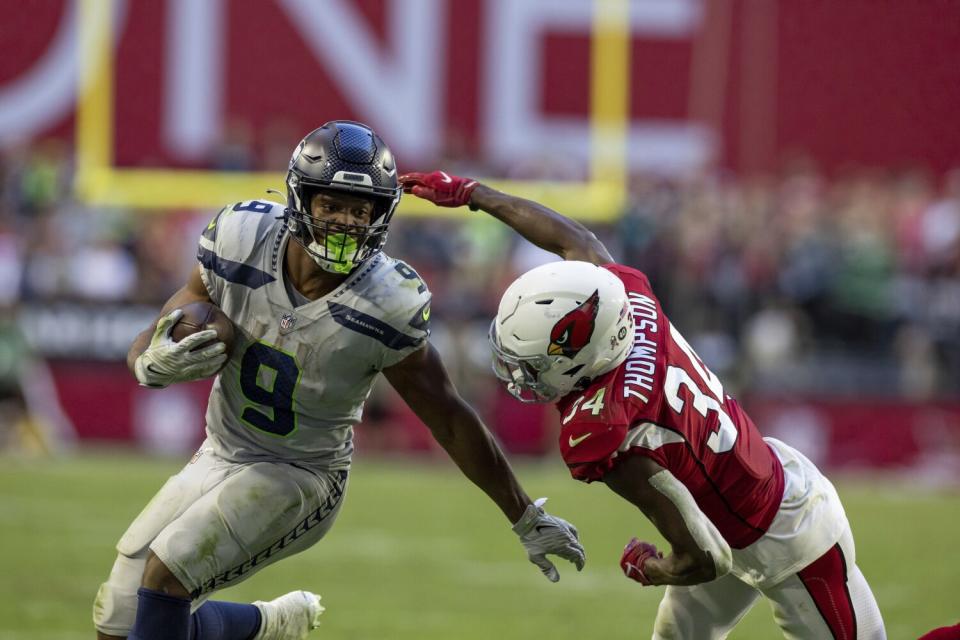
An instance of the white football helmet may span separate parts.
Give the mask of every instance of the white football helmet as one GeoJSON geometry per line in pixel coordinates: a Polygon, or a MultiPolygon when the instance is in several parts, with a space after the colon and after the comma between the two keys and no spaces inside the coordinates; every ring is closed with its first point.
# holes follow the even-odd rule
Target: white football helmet
{"type": "Polygon", "coordinates": [[[610,271],[586,262],[562,261],[539,266],[522,275],[508,287],[501,300],[497,314],[490,327],[489,337],[494,355],[494,373],[512,395],[523,402],[553,402],[600,375],[611,371],[625,360],[633,344],[634,324],[623,283],[610,271]]]}

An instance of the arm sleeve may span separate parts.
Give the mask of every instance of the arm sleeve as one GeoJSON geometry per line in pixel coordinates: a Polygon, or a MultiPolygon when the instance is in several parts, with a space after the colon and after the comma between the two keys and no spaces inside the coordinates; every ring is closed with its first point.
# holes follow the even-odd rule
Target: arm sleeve
{"type": "Polygon", "coordinates": [[[698,547],[709,555],[714,564],[717,578],[722,577],[730,571],[732,564],[732,550],[717,528],[701,510],[687,487],[683,484],[666,469],[648,478],[650,485],[673,503],[682,517],[687,528],[698,547]]]}

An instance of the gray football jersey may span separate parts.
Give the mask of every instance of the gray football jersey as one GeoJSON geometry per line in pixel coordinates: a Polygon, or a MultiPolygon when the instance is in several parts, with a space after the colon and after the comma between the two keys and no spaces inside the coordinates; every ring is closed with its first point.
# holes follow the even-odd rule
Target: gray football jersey
{"type": "Polygon", "coordinates": [[[206,416],[208,439],[220,456],[236,462],[279,459],[333,469],[348,468],[352,452],[353,425],[361,419],[363,406],[378,373],[425,345],[429,334],[430,292],[415,271],[405,263],[380,253],[359,267],[334,291],[305,305],[294,307],[284,285],[283,259],[290,239],[282,218],[284,205],[250,200],[223,208],[201,235],[198,254],[203,280],[212,301],[237,325],[237,343],[224,370],[217,376],[210,394],[206,416]]]}

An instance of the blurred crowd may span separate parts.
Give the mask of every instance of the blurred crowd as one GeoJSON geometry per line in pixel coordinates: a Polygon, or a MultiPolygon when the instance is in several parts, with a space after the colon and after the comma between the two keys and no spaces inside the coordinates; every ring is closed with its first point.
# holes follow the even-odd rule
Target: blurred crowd
{"type": "MultiPolygon", "coordinates": [[[[937,177],[920,170],[849,171],[826,177],[811,162],[795,161],[779,175],[749,179],[717,171],[681,177],[633,176],[629,204],[617,222],[592,227],[620,262],[646,271],[669,316],[709,365],[724,376],[730,386],[745,391],[930,398],[955,396],[960,388],[960,170],[937,177]]],[[[72,154],[61,142],[48,142],[7,152],[0,158],[0,308],[52,302],[160,304],[183,283],[193,263],[198,235],[215,211],[148,211],[92,209],[72,199],[72,154]]],[[[386,251],[411,263],[434,291],[435,338],[467,395],[488,365],[486,331],[502,290],[516,275],[550,258],[484,215],[464,213],[462,220],[396,216],[386,251]]]]}
{"type": "Polygon", "coordinates": [[[960,170],[937,178],[920,171],[851,171],[826,180],[808,162],[799,162],[775,178],[747,180],[721,175],[699,176],[687,181],[636,180],[630,209],[610,233],[611,245],[619,246],[621,260],[647,272],[673,320],[698,346],[701,356],[754,390],[812,390],[818,393],[888,395],[922,398],[956,394],[960,380],[960,170]]]}

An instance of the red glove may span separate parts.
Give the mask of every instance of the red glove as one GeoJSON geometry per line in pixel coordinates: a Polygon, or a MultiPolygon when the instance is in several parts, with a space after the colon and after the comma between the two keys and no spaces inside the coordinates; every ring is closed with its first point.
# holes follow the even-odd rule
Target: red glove
{"type": "MultiPolygon", "coordinates": [[[[431,173],[423,173],[413,172],[402,175],[399,179],[405,193],[411,193],[416,196],[430,201],[439,206],[448,207],[457,207],[469,204],[471,194],[478,184],[476,180],[450,175],[442,171],[435,171],[431,173]]],[[[476,210],[475,206],[470,208],[476,210]]]]}
{"type": "Polygon", "coordinates": [[[653,544],[639,541],[637,538],[632,538],[630,542],[625,546],[620,562],[621,569],[623,570],[625,576],[636,581],[645,586],[652,585],[651,581],[647,577],[643,570],[645,562],[651,558],[663,558],[663,554],[657,550],[653,544]]]}

